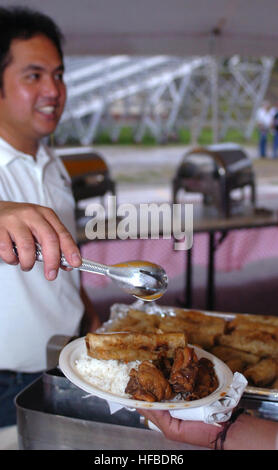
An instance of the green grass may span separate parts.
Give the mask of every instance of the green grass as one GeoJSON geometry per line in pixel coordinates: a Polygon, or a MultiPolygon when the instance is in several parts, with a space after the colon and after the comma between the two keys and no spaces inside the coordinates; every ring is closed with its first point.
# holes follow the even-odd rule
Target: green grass
{"type": "MultiPolygon", "coordinates": [[[[132,127],[123,127],[116,142],[112,140],[108,132],[103,132],[97,136],[96,140],[92,143],[95,145],[130,145],[153,146],[159,145],[150,133],[146,133],[143,137],[141,142],[137,143],[134,139],[132,127]]],[[[257,145],[258,137],[255,129],[251,137],[248,141],[243,134],[239,130],[233,129],[229,129],[226,135],[222,141],[225,142],[232,142],[242,144],[257,145]]],[[[191,134],[189,128],[183,128],[162,145],[188,145],[192,144],[191,134]]],[[[213,143],[213,132],[211,128],[203,128],[199,136],[197,142],[200,145],[209,145],[213,143]]],[[[78,142],[73,139],[69,139],[66,145],[78,145],[78,142]]]]}
{"type": "MultiPolygon", "coordinates": [[[[110,145],[110,144],[117,145],[132,145],[137,144],[134,139],[132,129],[132,128],[126,127],[122,128],[117,142],[112,142],[112,141],[108,133],[103,133],[97,137],[95,144],[110,145]]],[[[240,144],[257,144],[257,133],[255,129],[250,139],[246,139],[241,131],[234,129],[229,129],[225,137],[222,141],[239,143],[240,144]]],[[[170,139],[165,143],[173,145],[178,144],[187,145],[191,144],[191,134],[189,128],[181,128],[174,139],[170,139]]],[[[211,128],[204,128],[201,132],[198,138],[198,144],[203,145],[208,145],[213,143],[213,132],[211,128]]],[[[155,138],[151,134],[146,133],[139,145],[152,146],[157,145],[155,138]]]]}
{"type": "MultiPolygon", "coordinates": [[[[104,132],[98,135],[94,143],[97,145],[135,145],[136,143],[134,139],[133,132],[131,127],[123,127],[120,132],[119,136],[116,142],[113,141],[110,136],[108,132],[104,132]]],[[[140,145],[157,145],[155,138],[150,134],[148,133],[149,134],[145,134],[141,142],[140,141],[140,145]]]]}

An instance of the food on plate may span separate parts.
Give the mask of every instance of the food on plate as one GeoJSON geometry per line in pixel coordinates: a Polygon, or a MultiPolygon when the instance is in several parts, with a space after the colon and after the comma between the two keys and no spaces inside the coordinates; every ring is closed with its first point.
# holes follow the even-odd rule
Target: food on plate
{"type": "MultiPolygon", "coordinates": [[[[270,358],[276,360],[278,356],[278,317],[246,314],[230,314],[219,316],[209,313],[179,308],[162,308],[156,312],[149,313],[130,307],[107,323],[106,331],[121,331],[143,333],[176,333],[181,332],[185,334],[189,343],[200,347],[208,351],[225,362],[233,372],[239,371],[244,375],[248,368],[259,363],[263,359],[270,358]]],[[[268,382],[267,387],[278,388],[278,372],[276,368],[276,375],[272,381],[268,382]]],[[[266,377],[260,381],[265,384],[272,375],[266,372],[266,377]]],[[[254,381],[247,371],[246,376],[250,384],[255,385],[254,381]]],[[[169,369],[164,360],[164,372],[169,369]]],[[[259,386],[258,380],[255,386],[259,386]]]]}
{"type": "Polygon", "coordinates": [[[88,355],[97,359],[109,360],[108,359],[120,360],[128,362],[136,360],[141,361],[158,359],[162,352],[165,357],[173,357],[176,349],[180,347],[185,347],[187,343],[187,339],[184,333],[149,334],[135,333],[122,333],[106,334],[88,333],[85,338],[87,351],[88,355]]]}
{"type": "Polygon", "coordinates": [[[112,393],[121,397],[128,398],[128,394],[125,393],[125,389],[129,379],[129,373],[132,368],[136,368],[140,365],[139,361],[134,361],[126,363],[122,361],[112,360],[100,360],[90,357],[84,352],[75,362],[75,366],[78,373],[86,382],[106,392],[112,393]]]}
{"type": "Polygon", "coordinates": [[[193,347],[188,347],[185,333],[170,333],[144,334],[132,333],[111,333],[107,334],[95,333],[88,333],[85,338],[87,357],[80,358],[76,363],[77,370],[90,382],[107,391],[119,390],[122,396],[128,396],[137,400],[152,402],[168,401],[172,399],[193,400],[204,397],[212,393],[219,385],[213,364],[210,360],[203,358],[198,359],[193,347]],[[103,388],[100,380],[104,382],[103,388]],[[118,380],[120,384],[114,383],[118,380]]]}
{"type": "Polygon", "coordinates": [[[193,348],[188,347],[183,349],[181,348],[177,349],[174,360],[171,370],[169,380],[173,388],[176,393],[180,393],[193,392],[195,385],[198,372],[198,359],[195,352],[193,348]]]}
{"type": "Polygon", "coordinates": [[[261,360],[256,364],[248,367],[245,371],[245,376],[252,384],[263,387],[271,383],[276,379],[278,370],[278,360],[270,358],[266,358],[261,360]]]}
{"type": "Polygon", "coordinates": [[[144,361],[139,365],[138,369],[131,369],[130,374],[130,378],[125,391],[132,396],[133,399],[151,402],[159,402],[163,400],[169,400],[173,398],[174,394],[169,383],[160,370],[155,365],[148,361],[144,361]]]}
{"type": "Polygon", "coordinates": [[[198,399],[202,398],[216,390],[219,384],[217,376],[216,376],[213,364],[211,361],[204,357],[199,360],[198,365],[198,372],[196,381],[194,389],[191,395],[191,399],[198,398],[198,399]]]}
{"type": "Polygon", "coordinates": [[[193,348],[188,347],[176,349],[174,359],[166,359],[166,365],[163,357],[154,363],[146,361],[141,364],[138,369],[132,369],[130,372],[130,379],[126,388],[126,392],[130,394],[132,398],[151,402],[170,399],[179,396],[182,400],[190,401],[199,399],[209,395],[218,387],[219,383],[215,372],[213,363],[206,358],[198,358],[193,348]]]}

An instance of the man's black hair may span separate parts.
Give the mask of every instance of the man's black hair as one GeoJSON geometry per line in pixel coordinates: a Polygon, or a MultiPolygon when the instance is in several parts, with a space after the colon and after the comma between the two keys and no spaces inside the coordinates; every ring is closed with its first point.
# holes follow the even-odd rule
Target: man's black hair
{"type": "Polygon", "coordinates": [[[3,85],[3,72],[12,59],[10,52],[11,44],[13,40],[18,39],[26,40],[41,34],[45,36],[53,42],[56,47],[61,58],[63,61],[63,53],[62,49],[63,35],[59,28],[50,17],[40,12],[24,7],[17,6],[9,8],[0,7],[0,90],[3,85]]]}

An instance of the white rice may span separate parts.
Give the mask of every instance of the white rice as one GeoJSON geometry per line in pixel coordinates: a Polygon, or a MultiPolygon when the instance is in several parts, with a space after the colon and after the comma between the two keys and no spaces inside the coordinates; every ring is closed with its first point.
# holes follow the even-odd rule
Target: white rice
{"type": "Polygon", "coordinates": [[[79,359],[75,361],[75,365],[79,374],[81,375],[84,380],[104,391],[116,394],[116,395],[129,398],[129,395],[125,393],[125,389],[129,380],[129,373],[132,368],[136,369],[139,367],[140,361],[135,361],[126,363],[115,360],[100,360],[89,357],[85,352],[79,359]]]}

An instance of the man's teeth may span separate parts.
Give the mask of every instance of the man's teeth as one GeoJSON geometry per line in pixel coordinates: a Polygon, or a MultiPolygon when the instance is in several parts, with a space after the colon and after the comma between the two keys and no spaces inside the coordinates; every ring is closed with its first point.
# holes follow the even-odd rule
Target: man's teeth
{"type": "Polygon", "coordinates": [[[42,107],[38,108],[39,111],[45,114],[51,114],[55,111],[55,107],[53,106],[44,106],[46,107],[42,107]]]}

